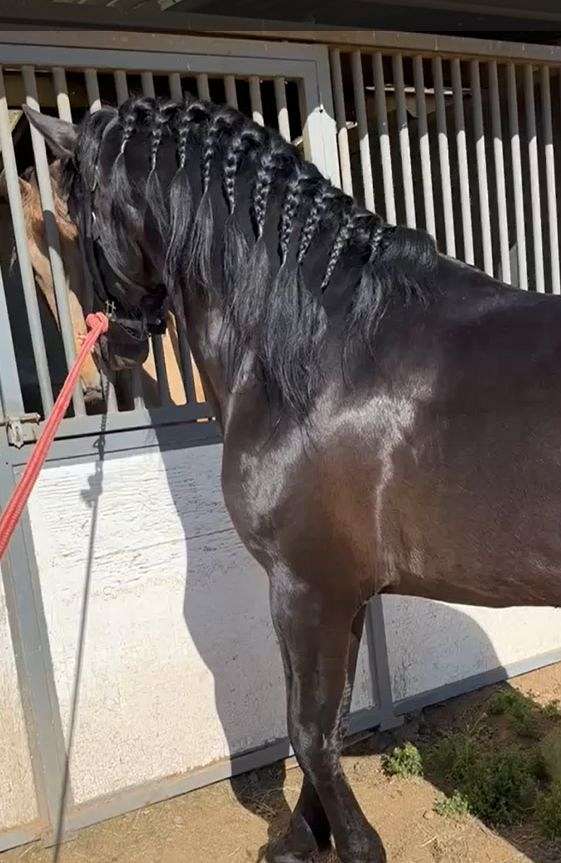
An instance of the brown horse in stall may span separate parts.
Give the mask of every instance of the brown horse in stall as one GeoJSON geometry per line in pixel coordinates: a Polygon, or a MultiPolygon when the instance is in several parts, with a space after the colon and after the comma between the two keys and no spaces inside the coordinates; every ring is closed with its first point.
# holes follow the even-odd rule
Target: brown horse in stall
{"type": "MultiPolygon", "coordinates": [[[[86,274],[76,226],[69,218],[66,204],[60,193],[60,162],[56,161],[50,165],[51,184],[55,206],[55,219],[59,234],[60,246],[66,277],[72,328],[77,352],[87,331],[85,318],[92,305],[92,291],[86,274]]],[[[34,168],[29,168],[19,179],[29,253],[39,296],[45,300],[52,317],[58,327],[58,312],[40,195],[34,168]]],[[[167,316],[167,330],[162,339],[170,399],[174,405],[185,404],[186,398],[180,367],[180,356],[175,316],[171,312],[167,316]]],[[[82,368],[80,378],[88,412],[97,413],[105,407],[98,357],[92,354],[82,368]]],[[[152,348],[140,372],[141,391],[146,407],[151,408],[160,404],[154,356],[152,348]]],[[[119,407],[126,410],[132,408],[132,394],[129,375],[104,369],[115,385],[119,407]]],[[[198,371],[193,363],[193,374],[197,401],[204,401],[204,394],[198,371]]],[[[8,201],[4,173],[0,177],[0,200],[8,201]]]]}

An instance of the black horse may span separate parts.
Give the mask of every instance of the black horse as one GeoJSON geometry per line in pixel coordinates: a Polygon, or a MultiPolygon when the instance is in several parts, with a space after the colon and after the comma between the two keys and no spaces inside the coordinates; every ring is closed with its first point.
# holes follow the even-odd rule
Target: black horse
{"type": "Polygon", "coordinates": [[[70,212],[78,224],[99,307],[110,299],[114,316],[102,354],[115,368],[143,360],[150,328],[156,326],[163,302],[170,301],[188,337],[223,433],[223,487],[226,504],[242,540],[269,574],[272,615],[286,668],[289,734],[305,778],[287,837],[269,851],[269,860],[284,863],[307,860],[333,836],[342,863],[378,863],[386,859],[379,837],[364,817],[339,766],[366,601],[375,594],[394,593],[489,606],[561,604],[561,299],[511,289],[466,265],[439,255],[427,234],[382,224],[377,216],[358,208],[275,133],[259,127],[232,109],[194,100],[181,104],[143,98],[87,116],[79,127],[27,110],[28,117],[63,161],[70,212]]]}

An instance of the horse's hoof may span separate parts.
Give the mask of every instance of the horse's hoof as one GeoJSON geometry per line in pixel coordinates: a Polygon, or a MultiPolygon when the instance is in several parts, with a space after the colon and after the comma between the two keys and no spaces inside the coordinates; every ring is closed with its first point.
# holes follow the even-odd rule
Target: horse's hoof
{"type": "Polygon", "coordinates": [[[285,835],[270,845],[265,854],[265,860],[269,863],[309,863],[319,851],[331,847],[328,839],[318,842],[309,826],[303,818],[293,816],[289,829],[285,835]]]}

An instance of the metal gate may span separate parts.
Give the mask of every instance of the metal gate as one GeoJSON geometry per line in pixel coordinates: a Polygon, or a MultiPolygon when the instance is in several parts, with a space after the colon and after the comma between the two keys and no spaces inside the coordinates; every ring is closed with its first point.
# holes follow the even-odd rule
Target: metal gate
{"type": "Polygon", "coordinates": [[[525,46],[398,34],[376,34],[377,49],[331,49],[331,64],[343,189],[359,198],[370,209],[376,208],[389,222],[424,228],[435,237],[440,251],[475,265],[493,276],[523,288],[556,293],[561,292],[558,221],[561,136],[561,55],[558,49],[542,49],[525,46]]]}
{"type": "MultiPolygon", "coordinates": [[[[305,154],[328,176],[338,182],[338,161],[334,141],[327,52],[323,47],[277,46],[231,40],[226,44],[215,40],[171,37],[130,39],[126,50],[106,48],[107,40],[93,33],[10,34],[10,43],[0,43],[0,132],[6,184],[40,398],[31,409],[18,382],[17,358],[9,338],[2,338],[1,355],[3,375],[2,395],[4,410],[13,425],[16,418],[49,411],[53,402],[53,382],[29,249],[26,221],[18,179],[18,162],[11,127],[15,107],[23,100],[31,107],[54,112],[66,120],[76,119],[86,110],[95,112],[103,103],[120,104],[131,92],[182,98],[184,90],[244,109],[258,122],[274,126],[289,140],[300,140],[305,154]]],[[[170,392],[169,370],[161,336],[151,339],[158,395],[157,406],[148,412],[138,380],[132,382],[132,409],[122,410],[112,382],[105,381],[107,413],[103,428],[108,431],[209,417],[209,406],[198,399],[189,352],[184,335],[177,333],[177,364],[183,383],[182,404],[173,404],[170,392]]],[[[45,228],[56,306],[52,311],[57,315],[66,368],[75,355],[64,258],[56,222],[56,209],[44,142],[36,130],[31,130],[31,142],[45,228]]],[[[73,416],[63,424],[60,437],[98,431],[99,419],[90,417],[79,386],[73,398],[73,416]]],[[[32,438],[28,423],[18,431],[32,438]]],[[[2,304],[0,313],[6,321],[7,311],[2,304]]]]}

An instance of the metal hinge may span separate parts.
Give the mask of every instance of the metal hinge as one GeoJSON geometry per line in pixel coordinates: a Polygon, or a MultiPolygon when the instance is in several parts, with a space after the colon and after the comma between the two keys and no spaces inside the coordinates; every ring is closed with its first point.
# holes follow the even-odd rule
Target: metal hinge
{"type": "Polygon", "coordinates": [[[40,429],[39,425],[40,415],[36,413],[29,413],[18,416],[9,416],[3,420],[0,420],[0,426],[5,426],[7,434],[8,443],[17,448],[21,448],[25,443],[37,441],[40,429]]]}

